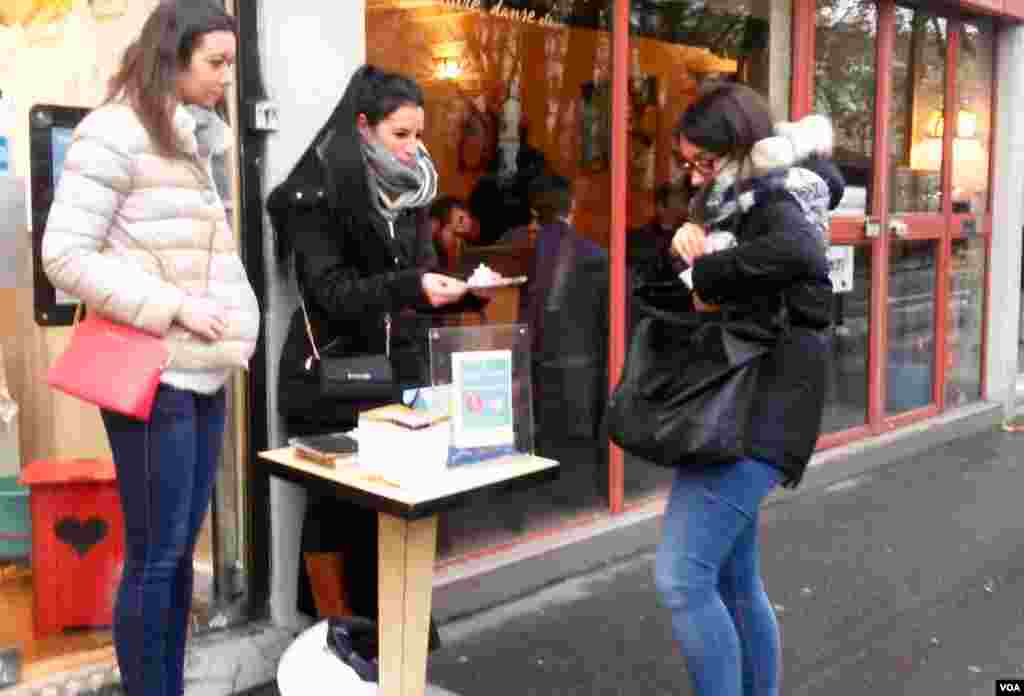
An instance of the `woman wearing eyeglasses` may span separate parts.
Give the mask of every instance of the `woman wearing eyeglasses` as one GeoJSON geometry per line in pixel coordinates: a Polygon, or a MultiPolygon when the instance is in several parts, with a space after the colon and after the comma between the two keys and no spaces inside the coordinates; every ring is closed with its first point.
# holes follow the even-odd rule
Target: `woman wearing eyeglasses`
{"type": "Polygon", "coordinates": [[[826,258],[827,209],[836,206],[844,188],[836,167],[820,156],[831,149],[831,127],[821,118],[774,127],[769,106],[756,92],[742,85],[727,84],[707,92],[685,111],[676,129],[675,148],[702,187],[691,208],[691,219],[674,236],[671,250],[691,266],[684,274],[696,311],[713,312],[726,305],[733,312],[769,324],[785,305],[792,326],[762,365],[753,402],[748,444],[744,458],[727,464],[703,465],[689,462],[677,469],[666,510],[655,570],[657,588],[672,616],[673,634],[684,652],[695,696],[777,696],[779,680],[779,630],[758,567],[758,511],[763,500],[776,485],[797,486],[819,435],[823,407],[832,291],[826,258]]]}

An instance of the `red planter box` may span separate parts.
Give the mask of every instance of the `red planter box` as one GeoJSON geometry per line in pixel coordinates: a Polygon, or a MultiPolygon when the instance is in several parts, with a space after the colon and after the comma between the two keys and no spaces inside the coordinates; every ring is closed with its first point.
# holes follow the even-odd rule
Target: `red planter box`
{"type": "Polygon", "coordinates": [[[29,503],[32,526],[32,557],[35,633],[40,638],[70,627],[101,627],[111,625],[115,597],[122,570],[124,554],[124,526],[114,466],[110,460],[86,459],[33,460],[22,472],[20,482],[31,489],[29,503]]]}

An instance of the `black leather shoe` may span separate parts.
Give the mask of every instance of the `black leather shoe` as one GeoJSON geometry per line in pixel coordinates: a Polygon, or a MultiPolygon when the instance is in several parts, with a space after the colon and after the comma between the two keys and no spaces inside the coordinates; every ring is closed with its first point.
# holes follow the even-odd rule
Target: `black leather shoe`
{"type": "Polygon", "coordinates": [[[377,682],[379,677],[378,654],[378,632],[376,622],[360,617],[333,617],[328,619],[327,634],[327,647],[343,662],[351,667],[363,681],[377,682]]]}

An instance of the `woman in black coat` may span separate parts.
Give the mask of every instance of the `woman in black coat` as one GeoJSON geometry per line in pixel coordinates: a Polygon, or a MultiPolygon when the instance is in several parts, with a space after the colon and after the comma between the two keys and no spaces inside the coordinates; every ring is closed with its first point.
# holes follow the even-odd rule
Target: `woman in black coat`
{"type": "Polygon", "coordinates": [[[827,210],[841,195],[841,177],[837,182],[839,197],[816,171],[829,169],[819,161],[796,167],[804,154],[825,152],[831,148],[831,129],[825,121],[826,142],[808,144],[795,137],[776,136],[769,107],[758,93],[741,85],[727,83],[702,95],[682,116],[676,130],[676,153],[705,185],[692,212],[700,224],[686,223],[673,238],[672,249],[692,267],[681,276],[692,288],[691,299],[697,312],[716,312],[722,307],[781,331],[779,345],[762,359],[744,458],[724,463],[687,462],[678,468],[666,508],[655,570],[657,588],[672,614],[673,632],[686,658],[695,696],[777,696],[780,652],[778,626],[758,568],[758,515],[761,502],[776,485],[798,485],[819,434],[823,413],[831,290],[826,254],[827,210]],[[789,329],[777,319],[788,313],[789,329]]]}
{"type": "MultiPolygon", "coordinates": [[[[382,354],[389,350],[397,381],[409,388],[429,383],[426,331],[436,313],[479,310],[482,301],[467,292],[466,282],[439,273],[426,212],[437,191],[437,172],[421,139],[424,126],[423,93],[417,84],[408,78],[365,65],[355,73],[337,107],[285,181],[271,193],[267,204],[277,235],[279,259],[292,259],[297,282],[309,321],[309,329],[321,355],[344,356],[382,354]]],[[[316,551],[341,551],[345,589],[342,600],[357,615],[377,619],[376,516],[368,511],[327,500],[310,502],[303,530],[303,555],[316,551]]],[[[325,398],[320,394],[313,349],[301,306],[293,315],[280,361],[278,402],[290,435],[346,430],[356,426],[359,412],[381,404],[325,398]]],[[[314,613],[304,565],[300,567],[299,606],[304,612],[314,613]]]]}

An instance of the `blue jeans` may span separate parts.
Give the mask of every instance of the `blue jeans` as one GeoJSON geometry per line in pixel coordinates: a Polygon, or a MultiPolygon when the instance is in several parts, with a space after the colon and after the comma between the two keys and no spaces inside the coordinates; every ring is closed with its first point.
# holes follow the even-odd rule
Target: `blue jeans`
{"type": "Polygon", "coordinates": [[[192,558],[197,536],[208,507],[215,478],[225,424],[225,391],[208,396],[161,385],[156,397],[150,422],[144,423],[107,411],[101,411],[115,461],[126,535],[124,568],[115,604],[113,636],[124,689],[128,696],[182,696],[184,689],[185,650],[193,588],[192,558]]]}
{"type": "Polygon", "coordinates": [[[777,696],[779,677],[779,633],[776,618],[760,577],[758,542],[758,510],[763,499],[782,479],[782,471],[760,460],[746,459],[730,464],[677,470],[663,520],[662,539],[656,554],[655,580],[663,602],[671,612],[673,633],[686,660],[695,696],[777,696]]]}

